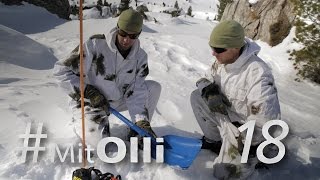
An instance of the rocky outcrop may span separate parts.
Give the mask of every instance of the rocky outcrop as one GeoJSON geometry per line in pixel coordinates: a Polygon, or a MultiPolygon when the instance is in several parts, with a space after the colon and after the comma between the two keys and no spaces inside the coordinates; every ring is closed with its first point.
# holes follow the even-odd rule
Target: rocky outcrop
{"type": "Polygon", "coordinates": [[[0,0],[0,2],[4,3],[6,5],[22,5],[22,1],[27,2],[34,5],[46,8],[48,11],[54,14],[56,14],[61,18],[65,19],[69,19],[70,11],[71,13],[69,2],[68,0],[0,0]]]}
{"type": "Polygon", "coordinates": [[[259,39],[266,42],[272,46],[279,44],[288,35],[291,28],[293,24],[295,18],[294,7],[293,3],[289,0],[261,0],[254,4],[250,4],[247,0],[234,0],[233,3],[228,4],[225,9],[222,17],[221,21],[228,19],[233,19],[239,22],[245,29],[246,36],[252,39],[259,39]]]}

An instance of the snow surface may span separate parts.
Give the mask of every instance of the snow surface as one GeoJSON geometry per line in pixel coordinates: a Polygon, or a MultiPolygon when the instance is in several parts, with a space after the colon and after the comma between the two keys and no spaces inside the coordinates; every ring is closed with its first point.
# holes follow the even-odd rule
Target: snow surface
{"type": "MultiPolygon", "coordinates": [[[[192,15],[194,15],[194,18],[201,19],[205,19],[214,20],[217,15],[218,10],[217,6],[218,2],[214,0],[177,0],[180,9],[181,7],[184,12],[187,12],[188,9],[191,5],[192,11],[192,15]]],[[[174,6],[175,2],[174,0],[164,0],[160,1],[152,0],[146,0],[142,1],[138,0],[137,3],[138,6],[143,5],[147,6],[148,10],[152,12],[162,12],[165,10],[170,10],[175,7],[174,6]],[[165,3],[165,6],[163,6],[163,3],[165,3]]],[[[91,6],[96,4],[97,0],[85,0],[84,6],[91,6]]],[[[108,3],[117,4],[119,4],[121,0],[107,0],[108,3]]],[[[136,7],[135,0],[132,0],[129,6],[136,7]]],[[[69,0],[70,5],[73,5],[77,2],[73,0],[69,0]]],[[[83,18],[87,19],[92,18],[89,16],[83,18]]]]}
{"type": "Polygon", "coordinates": [[[260,0],[249,0],[247,1],[251,4],[254,4],[258,2],[260,0]]]}
{"type": "MultiPolygon", "coordinates": [[[[75,145],[75,154],[77,154],[79,140],[74,133],[74,125],[68,103],[68,97],[58,86],[56,81],[52,74],[53,63],[59,59],[65,59],[79,42],[79,21],[65,21],[49,13],[44,9],[28,4],[24,6],[5,6],[0,3],[0,61],[0,112],[1,116],[0,137],[0,179],[14,179],[51,180],[71,179],[72,171],[82,165],[78,163],[71,163],[70,158],[64,163],[50,161],[52,156],[49,152],[41,153],[37,163],[33,163],[31,154],[27,163],[19,163],[20,152],[17,148],[23,145],[22,140],[17,137],[24,133],[27,122],[33,122],[33,126],[42,121],[49,138],[42,144],[49,148],[55,143],[66,147],[70,143],[75,145]]],[[[202,134],[193,114],[189,100],[190,94],[195,88],[195,83],[210,66],[213,60],[208,43],[208,38],[216,22],[188,17],[171,18],[168,14],[160,13],[156,10],[146,15],[156,18],[158,22],[149,21],[144,23],[143,31],[140,37],[141,45],[149,55],[150,74],[147,78],[158,81],[162,86],[162,93],[151,125],[159,136],[173,134],[200,138],[202,134]]],[[[288,55],[287,51],[300,46],[293,42],[294,28],[287,37],[279,46],[271,47],[264,42],[256,41],[262,48],[259,56],[272,68],[278,89],[283,120],[287,122],[290,128],[290,132],[284,143],[287,147],[285,159],[271,166],[269,170],[258,170],[250,179],[320,179],[320,133],[319,129],[320,121],[320,87],[308,81],[295,82],[296,75],[288,55]]],[[[138,179],[173,179],[201,179],[205,180],[212,179],[212,164],[216,155],[203,149],[188,170],[181,170],[162,164],[140,162],[136,164],[129,162],[129,153],[121,163],[107,164],[95,159],[94,166],[102,170],[122,175],[123,179],[133,180],[138,179]]],[[[89,38],[92,34],[101,33],[106,33],[115,26],[117,19],[112,17],[107,19],[89,19],[84,21],[84,39],[89,38]]],[[[125,131],[126,126],[113,116],[110,117],[112,135],[121,137],[121,131],[125,131]]],[[[214,3],[206,0],[192,0],[191,3],[197,4],[201,13],[217,13],[214,11],[205,11],[209,3],[214,3]]],[[[160,5],[153,8],[160,9],[160,5]]],[[[128,111],[124,115],[128,117],[128,111]]]]}

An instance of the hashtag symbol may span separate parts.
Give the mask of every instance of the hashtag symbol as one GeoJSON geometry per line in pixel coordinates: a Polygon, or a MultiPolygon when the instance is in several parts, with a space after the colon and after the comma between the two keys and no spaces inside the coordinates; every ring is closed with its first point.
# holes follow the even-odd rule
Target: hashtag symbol
{"type": "Polygon", "coordinates": [[[42,134],[42,131],[43,123],[39,123],[38,125],[37,132],[36,134],[31,134],[31,123],[28,123],[27,126],[25,133],[25,134],[18,135],[20,136],[18,137],[24,139],[24,143],[23,147],[18,148],[22,151],[21,162],[25,163],[27,154],[28,151],[32,151],[34,152],[33,157],[33,161],[34,163],[37,162],[38,156],[39,151],[45,151],[45,147],[40,147],[40,142],[42,138],[47,138],[47,134],[42,134]],[[35,138],[35,146],[33,147],[29,147],[29,139],[31,138],[35,138]]]}

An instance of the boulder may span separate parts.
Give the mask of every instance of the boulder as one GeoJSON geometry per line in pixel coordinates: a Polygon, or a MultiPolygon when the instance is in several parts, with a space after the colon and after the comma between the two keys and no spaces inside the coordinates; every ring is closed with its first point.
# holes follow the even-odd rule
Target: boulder
{"type": "Polygon", "coordinates": [[[233,2],[227,5],[222,16],[221,21],[225,20],[232,19],[237,21],[244,27],[246,36],[250,38],[255,40],[259,39],[268,43],[269,45],[274,46],[282,42],[283,39],[289,34],[290,30],[293,25],[295,17],[294,8],[294,4],[289,0],[262,0],[258,1],[254,4],[250,4],[247,0],[234,0],[233,2]]]}

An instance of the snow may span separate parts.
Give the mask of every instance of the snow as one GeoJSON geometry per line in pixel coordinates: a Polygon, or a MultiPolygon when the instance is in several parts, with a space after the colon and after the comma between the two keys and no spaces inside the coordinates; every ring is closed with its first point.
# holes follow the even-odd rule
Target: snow
{"type": "Polygon", "coordinates": [[[24,6],[5,6],[4,4],[0,4],[0,11],[1,17],[0,15],[1,24],[16,30],[22,33],[29,34],[48,31],[49,30],[57,26],[66,22],[66,20],[61,19],[56,15],[49,13],[46,9],[25,3],[24,4],[23,2],[24,6]]]}
{"type": "MultiPolygon", "coordinates": [[[[16,149],[24,144],[17,137],[25,132],[26,124],[32,122],[34,127],[38,123],[43,122],[48,138],[44,144],[49,150],[55,143],[65,147],[70,143],[74,145],[76,155],[79,141],[74,132],[71,112],[68,106],[68,97],[58,86],[56,81],[52,74],[53,63],[60,59],[65,59],[79,42],[79,20],[67,21],[61,19],[42,8],[27,4],[23,6],[6,6],[0,3],[0,112],[1,116],[0,137],[0,179],[25,179],[40,180],[47,179],[52,180],[71,179],[72,171],[82,164],[67,162],[63,163],[57,161],[52,163],[50,159],[53,155],[48,152],[41,154],[37,163],[18,163],[21,153],[16,149]]],[[[215,2],[204,0],[192,0],[191,3],[194,11],[199,13],[199,18],[184,17],[172,18],[169,14],[159,13],[161,5],[153,6],[152,12],[147,12],[148,16],[156,18],[158,22],[148,21],[144,23],[143,31],[140,37],[141,45],[148,53],[150,73],[148,79],[157,80],[162,86],[162,93],[154,116],[151,125],[159,136],[170,134],[201,138],[202,134],[193,114],[189,100],[190,94],[195,88],[195,83],[210,66],[212,62],[212,57],[208,42],[211,31],[217,22],[207,20],[206,14],[213,14],[217,12],[207,7],[212,6],[215,2]]],[[[287,149],[285,158],[267,170],[258,170],[250,179],[320,179],[320,133],[319,129],[320,113],[320,87],[308,81],[295,82],[296,75],[287,51],[300,47],[293,42],[294,32],[294,27],[287,38],[279,45],[272,47],[261,41],[256,41],[262,48],[259,56],[272,68],[278,90],[283,120],[287,122],[290,128],[290,132],[284,143],[287,149]]],[[[103,171],[122,175],[123,179],[133,180],[138,179],[187,179],[212,179],[212,166],[216,155],[203,149],[188,170],[181,170],[162,164],[140,162],[136,164],[129,162],[129,154],[121,163],[107,164],[97,160],[93,165],[103,171]]],[[[84,21],[84,40],[97,33],[106,33],[117,24],[117,18],[89,19],[84,21]]],[[[112,115],[110,121],[112,126],[111,133],[115,136],[121,136],[121,132],[126,131],[126,126],[112,115]]],[[[188,7],[188,1],[177,1],[183,6],[188,7]]],[[[175,3],[168,0],[164,3],[175,3]]],[[[128,117],[128,112],[122,113],[128,117]]]]}
{"type": "Polygon", "coordinates": [[[258,2],[260,0],[249,0],[250,5],[251,4],[254,4],[258,2]]]}
{"type": "Polygon", "coordinates": [[[83,13],[83,19],[97,19],[101,17],[100,15],[100,11],[95,7],[93,8],[84,10],[83,13]]]}

